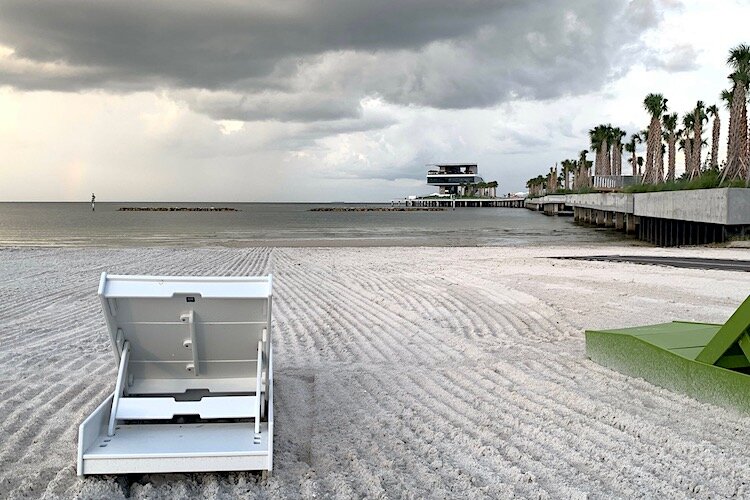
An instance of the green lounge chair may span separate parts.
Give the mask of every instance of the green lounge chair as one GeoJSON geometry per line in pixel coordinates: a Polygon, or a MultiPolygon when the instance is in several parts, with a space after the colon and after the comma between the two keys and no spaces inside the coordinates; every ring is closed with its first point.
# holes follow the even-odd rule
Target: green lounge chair
{"type": "Polygon", "coordinates": [[[740,306],[724,325],[675,321],[671,323],[604,331],[586,330],[586,351],[589,358],[602,365],[629,375],[643,378],[650,382],[673,391],[684,393],[698,400],[750,412],[750,295],[740,306]]]}

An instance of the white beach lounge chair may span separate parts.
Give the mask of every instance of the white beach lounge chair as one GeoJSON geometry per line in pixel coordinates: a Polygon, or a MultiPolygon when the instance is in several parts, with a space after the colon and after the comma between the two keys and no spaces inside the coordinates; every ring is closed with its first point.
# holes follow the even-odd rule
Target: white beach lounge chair
{"type": "Polygon", "coordinates": [[[272,277],[186,277],[118,276],[103,273],[98,290],[118,369],[115,391],[79,427],[77,471],[78,475],[204,471],[272,470],[273,411],[271,325],[272,277]]]}

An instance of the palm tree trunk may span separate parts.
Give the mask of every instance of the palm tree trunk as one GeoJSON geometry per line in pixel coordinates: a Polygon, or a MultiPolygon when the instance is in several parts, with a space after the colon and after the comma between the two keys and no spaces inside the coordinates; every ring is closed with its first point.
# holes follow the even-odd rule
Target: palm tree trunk
{"type": "Polygon", "coordinates": [[[685,152],[685,169],[686,175],[690,176],[690,170],[692,163],[692,139],[688,136],[686,136],[685,139],[684,154],[685,152]]]}
{"type": "Polygon", "coordinates": [[[613,147],[613,170],[612,175],[621,175],[622,155],[622,145],[618,140],[613,147]]]}
{"type": "Polygon", "coordinates": [[[668,142],[668,163],[667,182],[672,182],[675,180],[676,160],[676,140],[677,140],[675,132],[671,131],[669,135],[668,142]]]}
{"type": "Polygon", "coordinates": [[[692,149],[690,179],[692,179],[700,175],[702,140],[702,122],[700,110],[698,108],[694,113],[694,123],[693,136],[695,141],[692,149]]]}
{"type": "Polygon", "coordinates": [[[604,175],[612,175],[612,162],[613,164],[612,157],[613,155],[612,148],[609,144],[607,147],[605,162],[605,171],[604,175]]]}
{"type": "Polygon", "coordinates": [[[713,123],[712,138],[711,164],[712,168],[717,169],[718,167],[718,152],[720,137],[720,119],[718,113],[715,115],[713,123]]]}
{"type": "Polygon", "coordinates": [[[747,126],[745,97],[746,92],[743,84],[735,83],[733,92],[732,103],[730,108],[729,137],[729,141],[726,166],[722,175],[722,180],[729,179],[744,178],[747,152],[747,139],[748,131],[747,126]]]}
{"type": "MultiPolygon", "coordinates": [[[[660,139],[657,145],[657,152],[655,162],[655,172],[656,182],[661,184],[664,180],[664,157],[663,144],[660,139]]],[[[660,135],[661,138],[661,132],[660,135]]]]}
{"type": "MultiPolygon", "coordinates": [[[[729,107],[729,117],[727,139],[727,145],[726,160],[721,177],[722,183],[725,179],[730,177],[730,160],[732,156],[732,152],[734,145],[735,135],[734,129],[736,126],[737,119],[733,118],[733,101],[731,101],[729,107]]],[[[733,90],[733,96],[734,94],[734,88],[733,90]]]]}
{"type": "MultiPolygon", "coordinates": [[[[750,136],[749,138],[750,131],[748,130],[747,111],[746,100],[743,99],[742,104],[742,117],[740,125],[741,131],[741,138],[744,145],[744,149],[742,149],[742,160],[740,163],[740,171],[738,177],[741,179],[746,179],[746,185],[750,180],[750,136]]],[[[746,90],[743,86],[743,98],[746,98],[746,90]]]]}
{"type": "Polygon", "coordinates": [[[647,143],[647,148],[646,161],[644,169],[644,183],[652,183],[656,182],[655,169],[655,164],[657,149],[660,145],[660,121],[657,116],[653,116],[649,128],[647,143]]]}

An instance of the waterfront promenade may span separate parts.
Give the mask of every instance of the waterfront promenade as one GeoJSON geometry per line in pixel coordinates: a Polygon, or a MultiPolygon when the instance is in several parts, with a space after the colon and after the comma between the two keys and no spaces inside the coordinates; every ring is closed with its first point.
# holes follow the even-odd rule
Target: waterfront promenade
{"type": "Polygon", "coordinates": [[[568,214],[573,215],[576,222],[612,228],[636,235],[640,239],[661,246],[673,246],[697,244],[720,243],[734,237],[742,238],[750,235],[750,189],[740,188],[718,188],[710,189],[633,193],[554,194],[524,200],[526,208],[541,211],[548,215],[568,214]]]}

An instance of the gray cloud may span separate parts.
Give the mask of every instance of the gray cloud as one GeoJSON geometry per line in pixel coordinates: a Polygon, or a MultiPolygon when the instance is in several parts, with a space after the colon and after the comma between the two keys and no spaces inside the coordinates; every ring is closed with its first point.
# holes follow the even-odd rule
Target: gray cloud
{"type": "Polygon", "coordinates": [[[576,0],[567,2],[421,0],[394,2],[335,0],[272,2],[213,1],[209,6],[196,0],[178,2],[50,0],[0,0],[0,44],[14,49],[13,55],[0,59],[0,83],[23,89],[83,90],[97,88],[113,91],[166,89],[199,112],[220,119],[308,122],[349,119],[361,116],[360,100],[370,96],[401,105],[450,109],[483,108],[514,99],[548,99],[594,91],[625,67],[638,46],[640,33],[656,24],[660,15],[653,0],[576,0]]]}
{"type": "Polygon", "coordinates": [[[665,50],[657,51],[653,51],[645,58],[645,65],[649,68],[658,69],[662,69],[669,72],[678,72],[691,71],[698,68],[697,60],[698,58],[698,52],[691,44],[680,44],[665,50]]]}
{"type": "Polygon", "coordinates": [[[255,93],[240,93],[232,91],[207,91],[192,89],[174,92],[170,96],[185,102],[194,110],[220,120],[262,121],[267,120],[310,122],[314,121],[337,120],[362,116],[358,101],[352,95],[338,96],[331,92],[322,92],[318,90],[287,92],[262,90],[255,93]]]}
{"type": "Polygon", "coordinates": [[[332,121],[321,121],[302,124],[290,134],[269,144],[269,149],[276,149],[288,151],[295,151],[313,148],[316,141],[323,138],[339,135],[380,130],[393,126],[397,123],[396,119],[385,116],[375,116],[359,119],[344,119],[332,121]]]}

